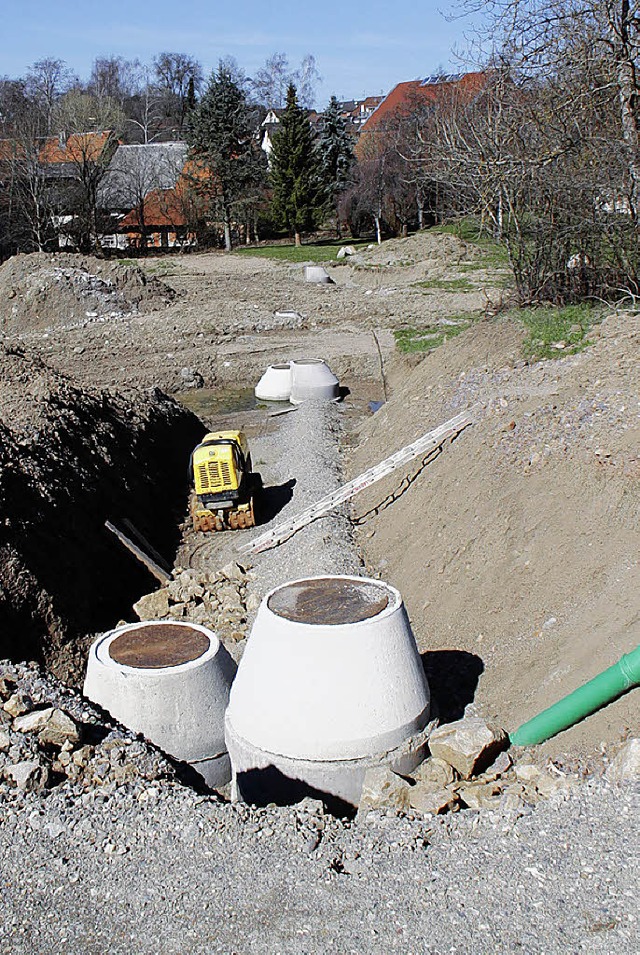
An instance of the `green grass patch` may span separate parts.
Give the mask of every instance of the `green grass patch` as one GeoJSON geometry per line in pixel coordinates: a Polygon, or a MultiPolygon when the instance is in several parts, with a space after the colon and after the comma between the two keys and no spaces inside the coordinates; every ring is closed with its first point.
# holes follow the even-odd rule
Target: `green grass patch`
{"type": "MultiPolygon", "coordinates": [[[[355,248],[368,246],[369,242],[358,242],[348,241],[342,242],[304,244],[298,247],[292,244],[272,245],[253,247],[238,248],[234,250],[234,254],[267,258],[293,263],[314,262],[323,262],[336,260],[337,252],[345,245],[350,245],[355,248]]],[[[348,264],[350,257],[345,255],[345,259],[337,260],[341,264],[348,264]]]]}
{"type": "Polygon", "coordinates": [[[459,278],[450,280],[440,279],[434,279],[415,282],[414,286],[419,288],[441,290],[455,292],[465,292],[475,290],[475,286],[465,278],[459,278]]]}
{"type": "Polygon", "coordinates": [[[523,346],[525,358],[542,359],[558,358],[568,355],[576,354],[584,350],[590,344],[587,339],[590,329],[602,321],[605,313],[602,308],[585,303],[558,308],[550,307],[531,308],[518,312],[517,317],[526,327],[528,334],[523,346]]]}
{"type": "Polygon", "coordinates": [[[426,354],[438,347],[445,341],[458,335],[468,327],[469,322],[468,318],[456,325],[439,326],[429,326],[418,329],[413,327],[394,330],[394,336],[397,349],[404,354],[413,354],[417,353],[426,354]]]}

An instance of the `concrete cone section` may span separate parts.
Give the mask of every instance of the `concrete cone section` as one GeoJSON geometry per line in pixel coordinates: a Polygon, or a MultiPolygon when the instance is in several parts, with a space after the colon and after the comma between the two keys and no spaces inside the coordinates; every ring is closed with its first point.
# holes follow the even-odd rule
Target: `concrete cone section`
{"type": "Polygon", "coordinates": [[[321,266],[304,266],[304,277],[306,282],[325,284],[334,284],[333,280],[329,275],[325,268],[321,266]]]}
{"type": "Polygon", "coordinates": [[[119,627],[99,637],[90,648],[83,693],[128,728],[143,735],[170,756],[190,764],[209,786],[222,786],[230,780],[230,763],[224,739],[224,715],[236,669],[236,664],[214,633],[202,626],[162,620],[137,623],[119,627]]]}
{"type": "Polygon", "coordinates": [[[295,801],[306,793],[328,795],[357,806],[366,769],[384,764],[401,772],[411,772],[424,757],[429,709],[429,691],[420,658],[400,594],[395,588],[374,579],[329,575],[290,582],[268,593],[261,604],[231,692],[226,719],[226,740],[232,764],[234,796],[256,803],[295,801]]]}
{"type": "Polygon", "coordinates": [[[333,400],[338,396],[339,388],[338,380],[324,360],[316,358],[310,359],[297,359],[291,361],[291,382],[290,401],[294,404],[299,404],[305,400],[333,400]]]}
{"type": "Polygon", "coordinates": [[[255,395],[259,400],[278,401],[288,401],[291,393],[291,373],[290,362],[269,365],[255,388],[255,395]]]}

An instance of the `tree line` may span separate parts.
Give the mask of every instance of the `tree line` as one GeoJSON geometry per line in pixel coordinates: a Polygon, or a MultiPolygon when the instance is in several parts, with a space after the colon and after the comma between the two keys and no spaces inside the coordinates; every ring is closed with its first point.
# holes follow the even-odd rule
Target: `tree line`
{"type": "MultiPolygon", "coordinates": [[[[93,118],[96,127],[122,130],[124,114],[129,136],[142,143],[178,136],[189,144],[191,183],[201,238],[230,246],[241,239],[264,238],[281,228],[299,243],[304,234],[322,227],[355,236],[373,232],[377,239],[444,221],[472,218],[478,228],[506,247],[521,304],[590,300],[640,296],[640,179],[639,0],[492,0],[483,3],[484,25],[473,37],[479,80],[472,86],[435,78],[428,96],[417,95],[356,142],[344,123],[335,98],[311,126],[308,112],[318,74],[311,56],[292,71],[284,54],[276,54],[249,80],[233,60],[223,59],[205,83],[200,65],[184,54],[160,54],[143,84],[134,89],[130,65],[117,58],[97,59],[88,85],[63,91],[64,71],[61,61],[42,61],[24,80],[0,82],[0,109],[4,130],[15,134],[26,115],[41,135],[77,110],[76,126],[93,118]],[[269,106],[282,110],[268,163],[257,134],[269,106]],[[33,111],[23,110],[25,96],[33,111]]],[[[35,174],[24,204],[32,211],[47,200],[35,174]]]]}

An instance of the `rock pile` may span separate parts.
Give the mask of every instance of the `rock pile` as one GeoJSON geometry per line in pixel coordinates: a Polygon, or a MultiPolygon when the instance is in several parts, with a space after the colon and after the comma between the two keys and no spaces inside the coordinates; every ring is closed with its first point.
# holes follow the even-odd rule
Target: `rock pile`
{"type": "Polygon", "coordinates": [[[175,770],[160,753],[125,729],[107,721],[99,710],[50,676],[43,676],[37,665],[15,665],[0,662],[0,800],[18,798],[24,793],[43,793],[64,784],[73,784],[76,794],[98,787],[110,790],[137,781],[175,778],[175,770]]]}
{"type": "Polygon", "coordinates": [[[232,561],[220,569],[202,573],[192,569],[174,568],[172,579],[167,586],[141,597],[133,607],[140,620],[165,619],[188,621],[205,626],[214,631],[222,642],[232,647],[244,640],[247,634],[248,615],[257,609],[260,601],[247,593],[247,585],[250,575],[250,568],[232,561]]]}
{"type": "Polygon", "coordinates": [[[41,333],[46,329],[83,328],[94,322],[114,322],[141,312],[163,308],[175,299],[176,291],[154,277],[149,278],[139,266],[105,262],[94,257],[60,253],[33,253],[14,256],[0,268],[0,301],[5,299],[9,301],[0,318],[0,331],[10,335],[41,333]]]}
{"type": "Polygon", "coordinates": [[[462,809],[502,809],[520,811],[542,799],[570,789],[578,780],[556,769],[552,764],[545,769],[525,757],[516,762],[506,750],[509,745],[508,736],[502,728],[492,726],[477,717],[468,717],[439,727],[430,735],[429,745],[431,754],[409,777],[403,777],[384,767],[367,771],[357,817],[364,819],[370,810],[386,808],[410,813],[438,815],[462,809]]]}

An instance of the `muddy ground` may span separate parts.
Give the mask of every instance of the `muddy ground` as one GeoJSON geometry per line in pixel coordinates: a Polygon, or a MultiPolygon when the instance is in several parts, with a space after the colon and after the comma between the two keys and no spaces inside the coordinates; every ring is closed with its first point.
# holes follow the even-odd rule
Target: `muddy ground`
{"type": "MultiPolygon", "coordinates": [[[[269,460],[269,436],[281,427],[265,408],[235,410],[270,362],[296,357],[325,357],[349,392],[341,408],[345,476],[354,475],[464,408],[471,412],[474,424],[424,470],[416,463],[362,495],[353,504],[359,547],[367,571],[400,587],[421,649],[443,654],[436,678],[468,683],[468,697],[510,729],[635,647],[640,633],[638,319],[634,314],[611,315],[598,329],[590,348],[578,356],[531,364],[522,359],[522,326],[496,314],[508,299],[504,275],[483,252],[450,236],[424,235],[390,242],[328,267],[334,285],[305,284],[302,267],[242,255],[200,254],[120,264],[72,256],[20,256],[0,268],[0,327],[3,352],[0,404],[5,453],[1,466],[15,478],[2,503],[4,521],[16,522],[14,505],[26,480],[34,501],[47,483],[43,476],[51,467],[58,485],[68,486],[66,512],[55,498],[49,512],[38,505],[38,554],[55,561],[56,545],[73,525],[69,551],[86,570],[91,524],[106,464],[125,467],[122,482],[99,507],[99,520],[124,509],[123,496],[131,484],[131,447],[137,448],[140,483],[153,486],[164,465],[160,438],[145,444],[143,432],[155,429],[184,451],[200,426],[185,412],[148,392],[155,386],[196,408],[207,428],[239,422],[261,446],[266,473],[283,463],[269,460]],[[463,316],[475,319],[469,328],[422,360],[398,354],[392,331],[404,327],[445,329],[463,316]],[[77,455],[70,463],[58,423],[60,395],[87,412],[65,429],[77,455]],[[105,415],[113,433],[92,448],[88,437],[105,415]],[[373,416],[368,402],[386,398],[387,404],[373,416]],[[16,394],[25,402],[22,415],[15,411],[16,394]],[[74,503],[83,499],[80,521],[74,503]]],[[[547,746],[585,758],[637,726],[637,703],[632,693],[547,746]]],[[[43,603],[37,617],[53,640],[64,622],[71,637],[90,625],[85,614],[73,615],[73,587],[54,601],[47,586],[37,587],[43,603]]],[[[22,504],[21,517],[3,554],[2,581],[20,579],[22,563],[31,574],[36,555],[26,560],[16,541],[33,535],[22,504]]],[[[166,540],[165,555],[187,566],[202,559],[202,546],[185,524],[183,542],[166,540]]],[[[180,501],[148,496],[141,521],[153,537],[153,515],[169,512],[178,529],[180,501]]],[[[128,600],[152,588],[148,576],[126,591],[128,600]]],[[[222,563],[232,545],[226,540],[216,555],[222,563]]],[[[64,565],[67,581],[75,572],[73,562],[64,565]]],[[[139,487],[130,500],[145,498],[139,487]]]]}

